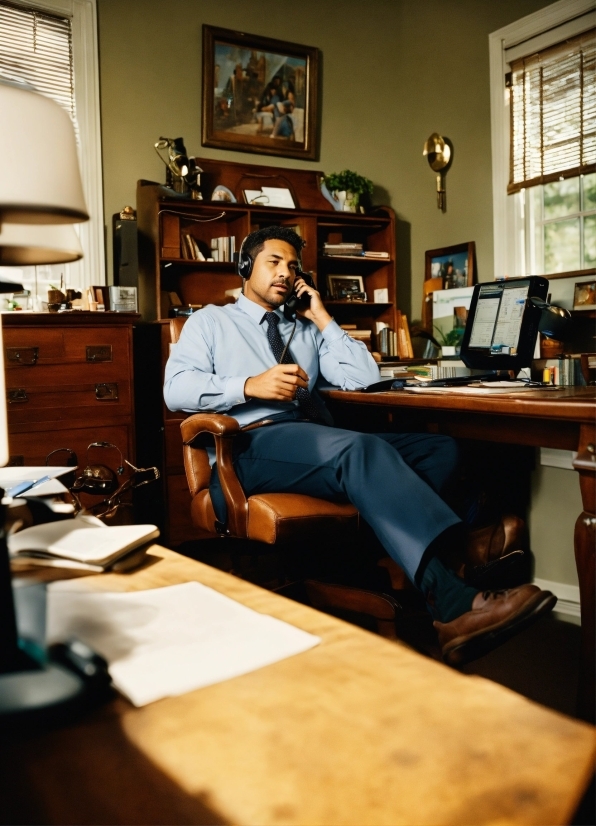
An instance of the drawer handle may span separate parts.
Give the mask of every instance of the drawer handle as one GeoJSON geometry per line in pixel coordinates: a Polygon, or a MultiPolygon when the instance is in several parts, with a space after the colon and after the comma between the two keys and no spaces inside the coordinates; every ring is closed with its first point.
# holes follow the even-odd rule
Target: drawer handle
{"type": "Polygon", "coordinates": [[[112,345],[102,345],[98,346],[86,346],[86,358],[87,362],[112,362],[112,345]]]}
{"type": "Polygon", "coordinates": [[[18,363],[16,364],[32,366],[36,364],[38,359],[39,351],[39,347],[27,347],[23,348],[15,347],[7,347],[5,350],[7,362],[18,363]]]}
{"type": "Polygon", "coordinates": [[[114,383],[100,383],[95,385],[95,391],[96,399],[101,401],[118,400],[119,396],[118,391],[118,384],[114,383]]]}
{"type": "Polygon", "coordinates": [[[17,388],[13,389],[8,389],[7,394],[7,399],[9,404],[25,403],[29,401],[29,398],[25,389],[21,388],[17,388]]]}

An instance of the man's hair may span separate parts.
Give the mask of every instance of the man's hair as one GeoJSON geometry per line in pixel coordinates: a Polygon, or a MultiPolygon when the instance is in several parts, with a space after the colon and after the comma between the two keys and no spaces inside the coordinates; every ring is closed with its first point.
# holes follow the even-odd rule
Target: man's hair
{"type": "Polygon", "coordinates": [[[301,252],[305,244],[304,240],[294,231],[288,227],[278,226],[269,226],[250,233],[245,239],[243,245],[243,252],[247,253],[254,261],[258,254],[262,251],[267,240],[281,240],[286,242],[292,246],[296,251],[298,259],[301,259],[301,252]]]}

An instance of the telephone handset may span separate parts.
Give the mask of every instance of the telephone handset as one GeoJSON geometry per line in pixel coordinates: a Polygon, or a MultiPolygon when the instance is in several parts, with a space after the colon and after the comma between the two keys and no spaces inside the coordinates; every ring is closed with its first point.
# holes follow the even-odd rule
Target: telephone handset
{"type": "MultiPolygon", "coordinates": [[[[284,305],[283,312],[286,319],[292,322],[296,320],[297,310],[305,311],[310,305],[310,295],[308,294],[301,298],[299,298],[294,290],[293,290],[286,300],[284,305]]],[[[296,270],[296,278],[302,278],[308,287],[317,288],[310,273],[296,270]]]]}

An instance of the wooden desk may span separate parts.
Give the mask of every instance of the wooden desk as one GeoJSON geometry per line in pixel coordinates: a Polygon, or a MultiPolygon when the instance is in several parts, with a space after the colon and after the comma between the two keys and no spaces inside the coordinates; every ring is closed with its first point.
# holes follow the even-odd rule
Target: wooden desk
{"type": "Polygon", "coordinates": [[[592,727],[545,709],[483,678],[465,676],[406,648],[154,545],[156,564],[130,575],[107,574],[87,579],[95,590],[129,591],[197,580],[257,610],[289,622],[321,637],[323,643],[310,651],[236,679],[136,709],[120,698],[77,725],[18,744],[0,763],[5,792],[1,797],[2,823],[91,824],[224,824],[304,826],[374,825],[551,824],[568,823],[593,770],[595,736],[592,727]]]}
{"type": "Polygon", "coordinates": [[[547,447],[578,451],[574,466],[578,473],[582,497],[583,511],[577,518],[574,537],[576,562],[580,587],[582,634],[582,648],[578,697],[578,712],[585,719],[594,721],[595,695],[595,560],[596,484],[596,388],[578,387],[556,391],[542,390],[525,391],[507,396],[480,396],[416,394],[399,391],[369,394],[354,392],[332,391],[325,393],[337,425],[365,430],[404,429],[424,430],[469,439],[476,439],[539,447],[547,447]]]}

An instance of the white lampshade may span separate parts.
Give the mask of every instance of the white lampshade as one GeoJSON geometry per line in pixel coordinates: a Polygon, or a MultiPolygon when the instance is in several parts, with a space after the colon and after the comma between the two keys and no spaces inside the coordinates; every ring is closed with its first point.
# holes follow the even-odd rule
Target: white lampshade
{"type": "Polygon", "coordinates": [[[0,83],[0,222],[36,224],[59,224],[83,221],[89,218],[84,199],[73,126],[66,112],[55,102],[41,95],[21,88],[0,83]]]}
{"type": "Polygon", "coordinates": [[[9,266],[27,266],[41,264],[52,264],[73,262],[82,258],[83,254],[79,238],[72,224],[62,224],[40,225],[2,223],[0,227],[0,265],[9,266]]]}

